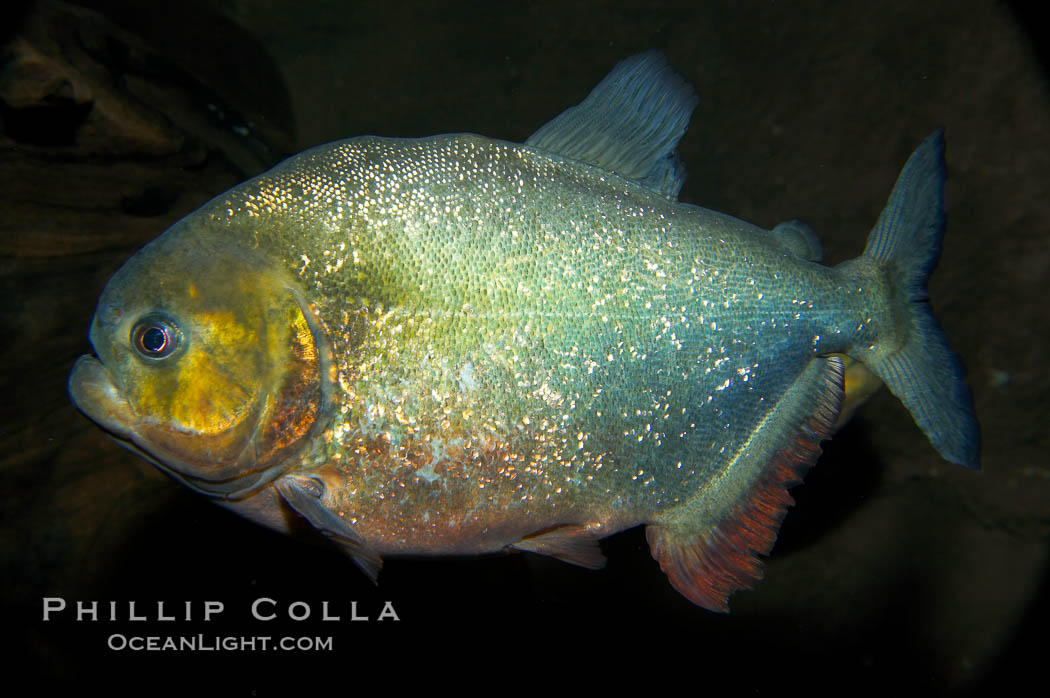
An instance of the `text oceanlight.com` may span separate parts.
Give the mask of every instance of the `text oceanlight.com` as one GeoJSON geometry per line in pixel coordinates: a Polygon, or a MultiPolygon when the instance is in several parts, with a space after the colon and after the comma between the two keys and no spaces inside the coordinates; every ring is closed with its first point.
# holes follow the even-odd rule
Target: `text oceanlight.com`
{"type": "Polygon", "coordinates": [[[182,636],[146,636],[111,634],[106,642],[109,650],[122,651],[264,651],[270,650],[289,651],[331,651],[333,647],[333,637],[292,637],[288,636],[276,638],[267,636],[211,636],[202,634],[182,636]]]}

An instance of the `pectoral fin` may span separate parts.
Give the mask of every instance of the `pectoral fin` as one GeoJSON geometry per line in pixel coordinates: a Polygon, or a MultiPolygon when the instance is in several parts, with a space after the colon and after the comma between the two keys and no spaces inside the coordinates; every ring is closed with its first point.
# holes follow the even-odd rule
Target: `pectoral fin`
{"type": "Polygon", "coordinates": [[[379,554],[369,547],[361,537],[340,517],[323,504],[325,485],[318,479],[311,477],[290,475],[277,479],[274,484],[284,501],[316,528],[339,544],[374,583],[382,566],[382,560],[379,554]]]}
{"type": "Polygon", "coordinates": [[[514,549],[527,551],[552,557],[568,563],[591,569],[602,569],[607,561],[602,553],[593,527],[582,525],[565,525],[535,534],[509,546],[514,549]]]}

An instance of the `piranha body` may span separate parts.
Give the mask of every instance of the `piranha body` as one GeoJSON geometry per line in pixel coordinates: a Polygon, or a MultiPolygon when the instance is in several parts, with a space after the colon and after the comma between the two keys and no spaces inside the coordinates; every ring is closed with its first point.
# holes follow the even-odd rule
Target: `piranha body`
{"type": "Polygon", "coordinates": [[[908,160],[861,257],[831,268],[819,264],[822,249],[813,231],[795,221],[766,230],[726,215],[676,201],[684,175],[674,151],[697,101],[690,87],[654,52],[625,60],[587,97],[519,145],[465,133],[414,140],[361,137],[311,149],[214,199],[143,248],[116,273],[100,297],[90,336],[98,357],[80,357],[69,380],[76,406],[118,439],[188,486],[263,524],[285,531],[298,515],[339,543],[373,579],[385,554],[467,554],[524,549],[590,567],[602,566],[599,538],[644,523],[653,554],[676,588],[698,605],[724,611],[729,594],[761,578],[758,556],[769,552],[790,499],[787,490],[815,460],[842,409],[844,354],[886,382],[946,460],[976,468],[979,434],[961,368],[930,312],[925,289],[943,237],[943,137],[931,135],[908,160]]]}

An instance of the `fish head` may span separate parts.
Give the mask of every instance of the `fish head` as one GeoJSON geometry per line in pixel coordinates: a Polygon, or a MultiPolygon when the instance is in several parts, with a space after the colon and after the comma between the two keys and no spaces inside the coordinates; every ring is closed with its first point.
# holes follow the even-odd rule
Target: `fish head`
{"type": "Polygon", "coordinates": [[[89,335],[97,357],[81,356],[70,373],[69,390],[76,407],[122,443],[192,488],[214,497],[237,498],[253,493],[293,465],[320,430],[330,395],[332,364],[330,345],[293,279],[258,250],[219,236],[199,234],[191,224],[178,224],[132,257],[109,281],[100,298],[89,335]]]}

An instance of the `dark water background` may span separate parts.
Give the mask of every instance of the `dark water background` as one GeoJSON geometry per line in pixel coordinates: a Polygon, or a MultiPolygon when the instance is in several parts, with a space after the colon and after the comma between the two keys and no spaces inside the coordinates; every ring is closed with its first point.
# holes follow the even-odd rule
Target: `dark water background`
{"type": "Polygon", "coordinates": [[[0,141],[0,395],[0,549],[4,655],[9,668],[41,680],[158,693],[179,685],[265,694],[289,683],[315,695],[450,685],[473,691],[596,689],[638,680],[648,691],[865,693],[890,690],[980,694],[1038,680],[1046,648],[1050,467],[1047,451],[1047,283],[1050,266],[1050,108],[1043,37],[1025,7],[985,2],[784,2],[376,3],[221,0],[169,3],[26,3],[4,24],[0,141]],[[729,616],[710,614],[676,594],[649,555],[641,529],[604,541],[609,568],[597,574],[528,555],[475,559],[389,560],[375,588],[342,555],[263,531],[184,490],[112,442],[70,406],[64,384],[73,360],[90,349],[85,332],[105,279],[136,249],[214,195],[303,148],[352,135],[421,136],[462,130],[518,141],[588,92],[619,59],[651,47],[662,49],[703,99],[679,151],[690,175],[680,198],[768,226],[799,217],[818,230],[831,263],[857,255],[908,153],[937,126],[947,127],[949,227],[941,263],[930,286],[934,309],[968,368],[984,439],[981,473],[966,472],[942,462],[892,396],[881,393],[832,441],[802,487],[758,588],[733,597],[729,616]],[[331,652],[137,652],[105,649],[112,633],[147,635],[331,636],[331,652]],[[125,619],[129,600],[154,619],[158,600],[179,612],[192,601],[193,621],[41,621],[43,597],[117,603],[125,619]],[[261,623],[247,609],[259,596],[311,605],[311,620],[261,623]],[[384,601],[392,601],[401,621],[349,623],[351,600],[374,619],[384,601]],[[203,600],[221,600],[227,610],[210,624],[199,621],[203,600]],[[319,622],[323,601],[344,620],[319,622]]]}

